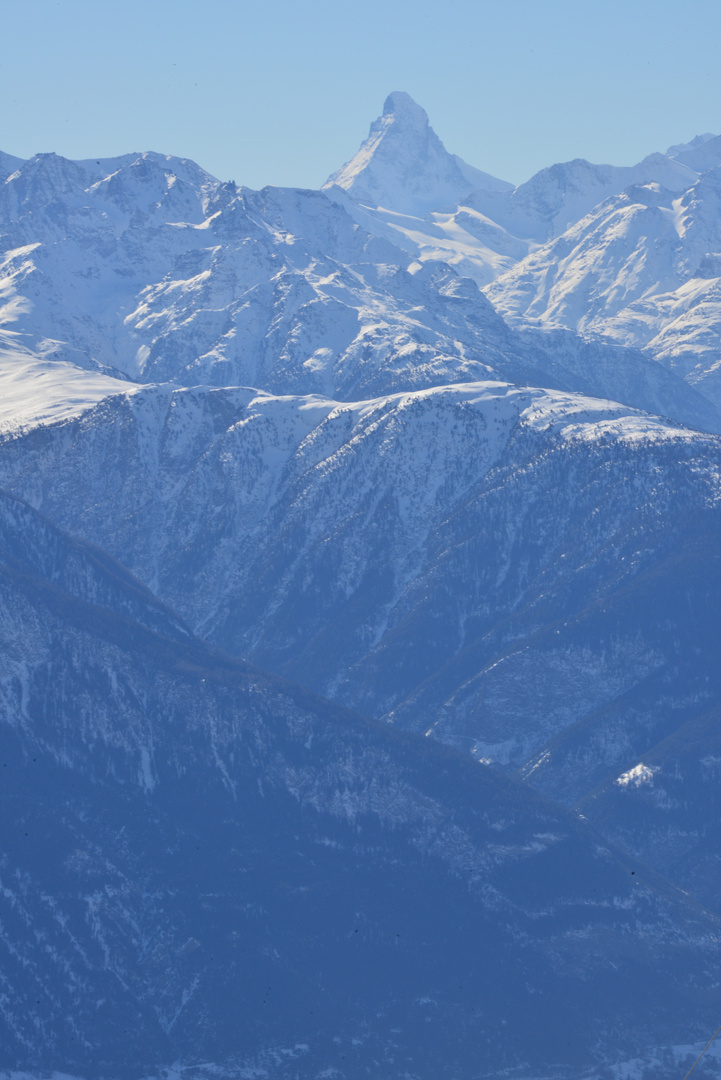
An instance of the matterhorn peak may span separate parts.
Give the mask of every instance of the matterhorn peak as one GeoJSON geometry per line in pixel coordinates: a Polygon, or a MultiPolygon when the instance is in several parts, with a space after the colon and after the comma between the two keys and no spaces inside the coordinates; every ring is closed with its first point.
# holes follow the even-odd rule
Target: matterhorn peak
{"type": "Polygon", "coordinates": [[[386,98],[383,109],[383,117],[392,116],[399,122],[406,124],[413,124],[425,128],[429,127],[428,115],[422,107],[416,103],[408,93],[401,91],[394,91],[386,98]]]}
{"type": "Polygon", "coordinates": [[[430,125],[426,111],[406,92],[394,91],[386,98],[382,115],[372,123],[368,137],[354,157],[330,177],[325,187],[339,186],[358,203],[375,208],[380,207],[404,214],[423,216],[429,211],[455,207],[464,196],[474,189],[507,190],[511,185],[469,166],[457,156],[449,153],[430,125]]]}

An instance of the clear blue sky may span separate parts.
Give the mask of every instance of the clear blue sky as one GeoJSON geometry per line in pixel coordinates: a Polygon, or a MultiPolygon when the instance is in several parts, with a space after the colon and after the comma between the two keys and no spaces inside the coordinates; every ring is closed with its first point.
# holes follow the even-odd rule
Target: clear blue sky
{"type": "Polygon", "coordinates": [[[446,147],[480,168],[518,183],[543,166],[578,156],[622,165],[704,131],[721,132],[721,0],[492,0],[252,0],[120,0],[26,0],[2,5],[0,149],[23,158],[48,149],[75,159],[150,149],[192,158],[215,175],[255,187],[271,184],[315,187],[354,153],[391,90],[406,90],[424,107],[446,147]]]}

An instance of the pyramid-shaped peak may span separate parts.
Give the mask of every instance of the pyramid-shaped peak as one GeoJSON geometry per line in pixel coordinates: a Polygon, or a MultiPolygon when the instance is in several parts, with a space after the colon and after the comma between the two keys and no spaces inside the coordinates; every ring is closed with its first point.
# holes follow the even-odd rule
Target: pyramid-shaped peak
{"type": "Polygon", "coordinates": [[[449,153],[431,127],[425,110],[406,92],[394,91],[386,98],[382,115],[372,123],[368,137],[353,158],[331,176],[324,187],[339,187],[361,204],[411,215],[422,215],[432,210],[455,206],[463,196],[475,189],[510,190],[511,185],[469,166],[458,157],[449,153]]]}
{"type": "Polygon", "coordinates": [[[410,121],[417,125],[428,126],[429,122],[427,114],[423,108],[415,102],[409,94],[403,91],[394,91],[386,98],[383,109],[383,116],[396,118],[401,121],[410,121]]]}

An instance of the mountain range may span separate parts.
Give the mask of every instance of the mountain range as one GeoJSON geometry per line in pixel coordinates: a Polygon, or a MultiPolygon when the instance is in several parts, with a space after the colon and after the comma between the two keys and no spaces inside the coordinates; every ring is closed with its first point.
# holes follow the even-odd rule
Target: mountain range
{"type": "Polygon", "coordinates": [[[449,154],[414,100],[393,92],[359,152],[317,191],[223,184],[191,161],[149,152],[93,161],[0,156],[0,665],[3,846],[0,855],[0,1076],[64,1073],[78,1078],[345,1077],[669,1080],[690,1066],[717,1025],[719,922],[718,772],[721,432],[715,297],[721,275],[721,138],[706,134],[628,167],[560,163],[515,188],[449,154]]]}

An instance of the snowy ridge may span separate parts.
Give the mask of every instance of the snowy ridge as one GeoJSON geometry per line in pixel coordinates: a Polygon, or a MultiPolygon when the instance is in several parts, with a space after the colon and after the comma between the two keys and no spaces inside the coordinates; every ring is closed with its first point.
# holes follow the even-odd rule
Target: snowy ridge
{"type": "Polygon", "coordinates": [[[5,254],[0,254],[0,322],[20,340],[60,342],[55,349],[82,368],[125,379],[193,385],[254,385],[276,393],[309,393],[350,400],[408,389],[489,378],[595,394],[666,414],[711,431],[721,427],[716,411],[673,376],[635,354],[605,349],[557,348],[556,340],[512,333],[473,284],[436,260],[403,268],[407,259],[397,247],[371,235],[323,193],[276,189],[257,192],[214,184],[198,167],[149,154],[123,162],[107,177],[89,183],[85,167],[47,154],[32,160],[6,186],[5,254]]]}
{"type": "Polygon", "coordinates": [[[549,167],[516,188],[464,166],[465,185],[454,173],[454,161],[429,127],[426,113],[406,94],[391,94],[382,115],[372,126],[370,137],[355,157],[327,181],[323,188],[368,230],[389,240],[420,261],[446,261],[481,285],[487,285],[542,244],[564,232],[606,198],[617,195],[630,186],[654,183],[680,194],[696,181],[701,173],[721,162],[721,137],[700,137],[702,141],[670,148],[666,154],[653,153],[634,166],[595,165],[581,158],[549,167]]]}
{"type": "Polygon", "coordinates": [[[721,401],[717,369],[721,328],[719,289],[721,271],[721,169],[715,167],[679,196],[654,184],[631,188],[616,198],[609,199],[564,234],[525,259],[486,290],[503,314],[515,320],[533,320],[543,325],[564,326],[645,348],[648,353],[700,390],[713,402],[721,401]]]}
{"type": "Polygon", "coordinates": [[[87,363],[87,358],[59,342],[45,340],[33,343],[34,349],[23,341],[24,336],[6,330],[0,332],[0,434],[45,425],[76,416],[106,397],[135,389],[132,383],[108,375],[96,370],[86,370],[82,365],[87,363]]]}
{"type": "Polygon", "coordinates": [[[632,167],[595,165],[580,158],[542,170],[525,183],[507,193],[478,192],[469,204],[512,233],[535,243],[542,243],[564,232],[605,199],[633,186],[654,183],[680,194],[698,179],[698,171],[657,152],[632,167]]]}

